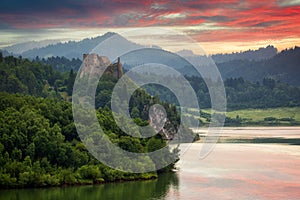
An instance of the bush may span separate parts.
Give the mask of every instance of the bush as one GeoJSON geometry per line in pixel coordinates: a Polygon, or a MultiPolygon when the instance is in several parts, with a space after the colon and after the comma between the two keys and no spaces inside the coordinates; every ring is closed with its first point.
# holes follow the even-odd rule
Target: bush
{"type": "Polygon", "coordinates": [[[273,117],[268,117],[264,118],[264,121],[277,121],[277,118],[273,117]]]}
{"type": "Polygon", "coordinates": [[[78,169],[78,172],[81,178],[84,179],[89,179],[95,181],[99,179],[100,178],[102,178],[102,175],[98,167],[99,166],[91,165],[84,165],[78,169]]]}
{"type": "Polygon", "coordinates": [[[11,186],[15,186],[16,184],[17,179],[13,177],[12,178],[10,174],[0,174],[0,186],[5,186],[3,187],[11,186]]]}

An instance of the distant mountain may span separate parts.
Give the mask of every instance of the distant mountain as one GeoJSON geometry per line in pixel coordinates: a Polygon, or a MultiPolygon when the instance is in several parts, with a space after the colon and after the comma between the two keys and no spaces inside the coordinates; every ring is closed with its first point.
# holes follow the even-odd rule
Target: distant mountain
{"type": "MultiPolygon", "coordinates": [[[[180,72],[181,74],[189,76],[197,75],[198,74],[192,66],[187,60],[180,56],[174,53],[160,49],[154,48],[145,48],[130,52],[129,53],[122,56],[121,55],[121,60],[123,64],[124,69],[127,70],[140,65],[147,64],[147,66],[159,66],[156,64],[168,66],[173,68],[180,72]]],[[[162,73],[160,70],[158,73],[162,73]]]]}
{"type": "Polygon", "coordinates": [[[218,54],[212,55],[213,60],[217,63],[221,63],[230,61],[235,60],[250,60],[256,61],[268,59],[274,57],[277,53],[277,48],[276,48],[273,46],[270,45],[265,48],[260,48],[257,50],[250,50],[242,52],[226,54],[218,54]]]}
{"type": "Polygon", "coordinates": [[[296,47],[294,48],[282,51],[270,59],[257,61],[241,60],[234,60],[222,63],[217,64],[219,70],[223,78],[223,79],[230,78],[237,78],[242,77],[247,80],[254,81],[262,81],[263,78],[272,78],[276,80],[290,84],[300,86],[300,47],[296,47]]]}
{"type": "MultiPolygon", "coordinates": [[[[196,55],[190,50],[184,50],[174,53],[166,51],[156,46],[149,48],[132,42],[116,33],[109,32],[103,35],[93,38],[85,39],[77,42],[71,41],[64,43],[51,44],[47,46],[26,51],[21,54],[24,57],[33,59],[37,57],[41,58],[52,58],[44,61],[45,63],[50,64],[62,71],[67,71],[71,69],[77,70],[81,62],[77,59],[82,59],[82,54],[92,52],[102,55],[106,55],[113,63],[117,56],[121,56],[121,61],[125,69],[128,70],[135,66],[150,63],[156,63],[166,65],[172,67],[184,75],[191,76],[200,76],[190,64],[198,66],[207,71],[211,70],[211,58],[214,60],[223,78],[222,79],[243,77],[245,80],[256,81],[262,81],[263,78],[270,78],[294,85],[300,85],[300,73],[299,66],[300,68],[299,57],[300,59],[299,47],[297,47],[277,53],[277,49],[270,45],[264,48],[260,48],[257,50],[250,50],[243,52],[227,54],[217,54],[210,57],[203,55],[196,55]],[[96,48],[99,43],[101,43],[101,48],[96,48]]],[[[2,54],[7,54],[7,51],[2,54]]]]}
{"type": "Polygon", "coordinates": [[[116,33],[109,32],[105,34],[104,35],[93,38],[88,38],[77,42],[73,41],[71,41],[64,43],[59,43],[46,46],[41,48],[29,50],[22,53],[22,56],[28,58],[34,58],[37,56],[41,58],[56,57],[56,56],[70,58],[68,59],[77,58],[82,59],[82,55],[85,53],[89,53],[90,52],[100,43],[109,38],[114,36],[114,38],[118,40],[120,46],[130,46],[135,45],[140,46],[130,41],[129,41],[120,35],[116,33]]]}
{"type": "MultiPolygon", "coordinates": [[[[114,41],[120,48],[125,47],[131,49],[136,49],[144,47],[134,43],[130,41],[118,34],[113,32],[109,32],[103,35],[93,38],[87,38],[77,42],[73,41],[66,42],[64,43],[53,40],[48,40],[37,42],[30,42],[17,44],[9,47],[4,48],[9,52],[11,52],[17,55],[21,54],[23,57],[30,58],[41,57],[39,58],[58,57],[65,57],[70,59],[75,58],[82,59],[82,54],[91,52],[98,44],[112,37],[114,41]]],[[[225,54],[216,54],[211,56],[216,63],[222,63],[234,60],[261,60],[268,59],[276,55],[277,51],[276,47],[270,46],[265,47],[267,48],[260,48],[257,50],[249,50],[244,52],[225,54]]],[[[199,63],[199,65],[206,65],[209,60],[206,56],[198,55],[194,54],[191,50],[180,50],[177,54],[195,63],[199,63]]],[[[150,48],[158,49],[162,49],[158,46],[154,46],[150,48]]]]}
{"type": "Polygon", "coordinates": [[[5,56],[3,57],[11,55],[8,51],[1,49],[0,48],[0,52],[2,53],[2,56],[5,56]]]}
{"type": "MultiPolygon", "coordinates": [[[[216,64],[220,72],[223,79],[232,78],[237,78],[241,77],[246,80],[255,81],[261,82],[264,78],[270,78],[286,83],[299,86],[300,84],[300,48],[297,47],[277,53],[277,49],[270,45],[265,48],[260,48],[257,50],[251,50],[243,52],[238,53],[224,54],[220,54],[212,55],[211,57],[216,64]]],[[[196,55],[192,51],[188,50],[183,50],[176,53],[193,63],[197,64],[201,67],[207,67],[210,60],[208,56],[196,55]]],[[[185,73],[191,74],[186,71],[185,73]]]]}
{"type": "Polygon", "coordinates": [[[11,46],[5,47],[3,49],[16,55],[22,54],[22,53],[30,50],[35,49],[41,48],[47,46],[51,44],[55,44],[59,42],[58,40],[45,40],[41,41],[34,41],[22,43],[16,44],[11,46]]]}
{"type": "MultiPolygon", "coordinates": [[[[270,46],[256,51],[252,51],[253,54],[262,53],[261,58],[256,60],[252,59],[244,59],[248,56],[241,56],[241,58],[221,63],[216,63],[223,79],[234,78],[238,78],[242,77],[246,80],[257,82],[261,82],[265,78],[271,78],[278,81],[292,85],[300,86],[300,48],[298,47],[283,51],[274,55],[266,53],[271,52],[275,49],[270,46]],[[268,59],[266,55],[273,56],[268,59]]],[[[191,76],[199,76],[199,74],[190,63],[201,68],[202,70],[209,69],[211,65],[211,59],[207,56],[196,56],[190,50],[185,50],[180,52],[174,53],[159,49],[148,48],[150,49],[143,49],[131,52],[122,56],[121,60],[125,69],[129,69],[133,66],[150,63],[157,63],[169,66],[180,72],[184,75],[191,76]]],[[[241,55],[250,55],[250,50],[244,54],[242,52],[241,55]]]]}
{"type": "MultiPolygon", "coordinates": [[[[219,54],[215,54],[210,56],[214,61],[216,63],[222,63],[234,60],[247,60],[252,61],[250,60],[257,61],[262,60],[269,59],[273,57],[277,54],[277,49],[273,46],[270,45],[264,48],[260,48],[257,50],[250,50],[242,52],[235,53],[219,54]]],[[[190,60],[192,60],[203,63],[207,59],[207,55],[200,55],[194,54],[194,52],[193,51],[185,49],[177,52],[175,52],[179,55],[190,60]]]]}

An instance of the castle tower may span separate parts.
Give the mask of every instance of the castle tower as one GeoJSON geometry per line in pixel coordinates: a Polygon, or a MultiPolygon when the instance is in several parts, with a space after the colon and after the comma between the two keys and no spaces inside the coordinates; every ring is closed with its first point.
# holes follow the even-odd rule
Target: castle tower
{"type": "Polygon", "coordinates": [[[120,57],[118,57],[117,68],[118,74],[118,78],[120,78],[123,74],[123,70],[122,65],[120,61],[120,57]]]}

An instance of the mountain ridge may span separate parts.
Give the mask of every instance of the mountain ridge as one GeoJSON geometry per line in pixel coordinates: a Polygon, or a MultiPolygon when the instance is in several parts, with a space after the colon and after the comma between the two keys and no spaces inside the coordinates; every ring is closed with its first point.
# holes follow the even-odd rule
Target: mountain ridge
{"type": "MultiPolygon", "coordinates": [[[[200,76],[189,64],[186,60],[193,63],[199,63],[199,67],[208,67],[211,62],[211,57],[215,62],[223,79],[244,77],[244,79],[252,81],[262,81],[263,78],[271,78],[293,85],[300,85],[299,77],[300,73],[299,64],[299,47],[284,50],[280,52],[273,46],[269,45],[266,47],[255,50],[250,50],[242,52],[237,52],[229,54],[217,54],[208,56],[198,55],[194,54],[191,50],[184,50],[174,53],[158,48],[148,48],[130,41],[117,33],[110,32],[98,37],[84,39],[80,41],[71,41],[63,43],[52,44],[42,48],[27,50],[20,55],[23,57],[32,59],[41,58],[52,58],[51,62],[66,71],[71,67],[62,65],[62,68],[55,62],[65,60],[56,57],[72,59],[72,61],[65,64],[72,63],[72,69],[78,69],[80,64],[79,60],[84,53],[90,53],[100,43],[112,37],[116,40],[114,44],[119,46],[119,48],[138,50],[133,53],[133,50],[125,55],[120,56],[124,67],[128,70],[134,66],[152,62],[164,64],[172,67],[180,72],[184,75],[191,76],[195,75],[200,76]],[[73,61],[76,57],[77,61],[73,61]]],[[[3,55],[10,53],[3,50],[3,55]]],[[[103,53],[100,49],[100,52],[94,52],[102,55],[103,53]]]]}
{"type": "MultiPolygon", "coordinates": [[[[20,55],[27,58],[34,58],[37,56],[41,58],[45,58],[54,56],[65,57],[70,59],[75,58],[81,59],[83,53],[88,53],[98,44],[108,38],[114,36],[124,39],[130,44],[134,44],[140,46],[144,46],[132,42],[119,34],[114,32],[109,32],[95,37],[87,38],[77,41],[72,40],[65,42],[60,42],[57,40],[52,40],[32,41],[28,42],[20,43],[10,46],[2,48],[2,50],[6,50],[8,52],[18,56],[20,55]]],[[[250,50],[238,52],[226,53],[225,54],[221,53],[209,55],[217,63],[221,63],[229,61],[238,59],[257,60],[261,60],[270,58],[276,55],[278,52],[277,48],[271,45],[254,50],[250,50]]],[[[190,50],[183,49],[175,53],[183,57],[202,57],[202,55],[195,54],[190,50]]],[[[161,48],[156,46],[152,48],[161,48]]]]}
{"type": "Polygon", "coordinates": [[[44,40],[40,41],[32,41],[19,43],[9,46],[3,48],[3,50],[5,50],[9,52],[11,52],[15,54],[22,54],[22,53],[33,49],[37,49],[40,48],[45,47],[52,44],[52,45],[61,42],[58,40],[44,40]]]}
{"type": "Polygon", "coordinates": [[[98,44],[110,37],[117,34],[117,33],[112,32],[108,32],[103,35],[92,38],[86,38],[82,40],[78,41],[70,41],[63,43],[62,42],[55,44],[49,45],[41,48],[33,49],[26,51],[21,54],[23,57],[30,58],[34,58],[38,56],[38,57],[42,58],[53,57],[51,56],[57,57],[55,56],[65,57],[69,59],[76,58],[82,58],[82,54],[91,52],[94,47],[98,44]]]}

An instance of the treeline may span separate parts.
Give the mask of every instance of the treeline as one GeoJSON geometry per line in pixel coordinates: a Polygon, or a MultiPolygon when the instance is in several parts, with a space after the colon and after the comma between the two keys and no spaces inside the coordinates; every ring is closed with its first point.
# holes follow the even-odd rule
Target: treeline
{"type": "MultiPolygon", "coordinates": [[[[227,108],[230,110],[242,109],[251,108],[264,108],[285,107],[289,107],[300,106],[300,88],[295,86],[291,86],[285,83],[280,82],[270,78],[265,78],[260,82],[253,82],[247,81],[242,78],[229,78],[224,81],[225,88],[227,101],[227,108]]],[[[200,109],[201,108],[211,108],[211,102],[210,97],[207,86],[205,82],[202,78],[193,76],[195,77],[186,77],[197,96],[200,109]]],[[[161,86],[155,85],[151,85],[145,87],[150,94],[159,96],[162,100],[173,103],[178,105],[178,102],[174,94],[173,94],[166,88],[161,86]]],[[[176,85],[176,77],[165,77],[165,80],[168,81],[175,86],[180,89],[182,88],[182,85],[176,85]]],[[[153,75],[153,79],[155,79],[155,75],[153,75]]]]}
{"type": "Polygon", "coordinates": [[[32,62],[27,59],[18,58],[11,56],[4,57],[0,54],[0,91],[6,91],[10,93],[21,93],[39,96],[42,96],[46,94],[47,86],[54,85],[55,80],[61,78],[59,74],[54,72],[51,66],[47,65],[41,66],[41,64],[36,62],[32,62]]]}
{"type": "Polygon", "coordinates": [[[300,87],[290,86],[286,83],[282,83],[271,78],[264,78],[261,83],[257,82],[255,83],[248,81],[246,81],[242,78],[230,78],[225,81],[226,93],[228,105],[229,110],[230,109],[258,108],[290,107],[300,106],[300,87]]]}
{"type": "Polygon", "coordinates": [[[229,53],[221,54],[215,54],[211,56],[213,60],[217,63],[222,63],[227,62],[233,60],[247,60],[252,61],[250,60],[256,61],[269,59],[276,55],[277,54],[277,50],[274,46],[268,45],[268,46],[264,48],[260,48],[257,50],[249,50],[242,52],[235,52],[228,54],[229,53]]]}
{"type": "Polygon", "coordinates": [[[299,77],[300,73],[300,47],[296,47],[289,49],[284,50],[277,54],[272,58],[258,61],[250,60],[243,60],[239,59],[233,60],[226,62],[217,64],[217,66],[223,78],[223,79],[232,78],[237,78],[242,77],[246,80],[257,82],[261,82],[265,78],[272,78],[275,80],[279,80],[280,82],[287,83],[294,86],[300,86],[300,81],[299,77]]]}
{"type": "Polygon", "coordinates": [[[0,91],[4,91],[10,93],[19,93],[32,95],[40,97],[49,97],[61,99],[67,99],[72,93],[73,85],[76,77],[76,73],[71,69],[67,72],[61,72],[54,70],[52,66],[48,64],[44,64],[40,62],[27,60],[20,57],[17,58],[12,56],[3,57],[0,51],[0,91]]]}
{"type": "Polygon", "coordinates": [[[38,62],[40,62],[44,64],[52,66],[54,70],[56,70],[62,72],[69,72],[71,69],[75,71],[75,72],[78,71],[82,63],[82,61],[78,58],[74,59],[76,58],[69,59],[65,57],[61,57],[55,56],[57,57],[51,56],[53,57],[43,58],[36,57],[33,61],[38,62]]]}

